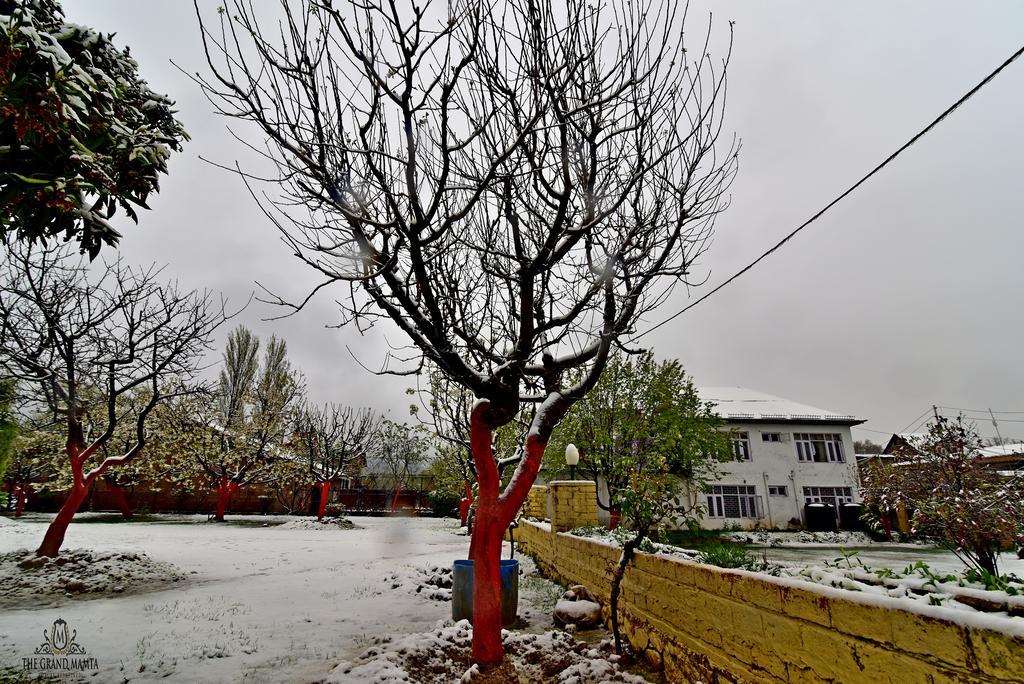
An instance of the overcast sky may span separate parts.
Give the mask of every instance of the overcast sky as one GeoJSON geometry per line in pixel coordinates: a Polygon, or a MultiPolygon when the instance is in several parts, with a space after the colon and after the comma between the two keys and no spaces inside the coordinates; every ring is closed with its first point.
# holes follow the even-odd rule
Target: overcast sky
{"type": "MultiPolygon", "coordinates": [[[[1024,437],[1021,295],[1024,289],[1024,58],[1012,66],[906,154],[747,276],[643,340],[661,357],[679,357],[700,386],[740,385],[869,420],[854,436],[884,442],[886,434],[912,426],[933,405],[1022,413],[1001,415],[1002,436],[1024,437]]],[[[844,3],[750,1],[693,2],[690,15],[699,28],[711,6],[719,37],[735,22],[735,49],[729,77],[728,125],[744,144],[731,208],[718,222],[714,244],[702,263],[714,285],[806,219],[904,142],[1018,48],[1024,40],[1024,2],[860,2],[844,3]]],[[[171,163],[171,172],[138,227],[123,224],[122,252],[132,261],[165,263],[184,285],[224,292],[233,302],[245,302],[256,280],[284,293],[299,294],[312,280],[309,271],[291,257],[238,178],[201,161],[200,155],[229,163],[244,153],[196,87],[169,60],[192,72],[205,68],[191,1],[76,0],[64,3],[70,20],[117,33],[117,43],[130,46],[152,88],[174,98],[193,140],[171,163]]],[[[282,335],[307,377],[311,398],[388,409],[395,418],[407,416],[409,380],[375,377],[355,363],[349,350],[371,367],[381,363],[384,338],[324,327],[338,320],[330,297],[321,297],[303,313],[283,321],[262,321],[279,312],[255,302],[239,319],[261,333],[282,335]]],[[[667,316],[688,303],[680,292],[657,313],[667,316]]],[[[995,434],[987,420],[978,424],[984,436],[995,434]]]]}

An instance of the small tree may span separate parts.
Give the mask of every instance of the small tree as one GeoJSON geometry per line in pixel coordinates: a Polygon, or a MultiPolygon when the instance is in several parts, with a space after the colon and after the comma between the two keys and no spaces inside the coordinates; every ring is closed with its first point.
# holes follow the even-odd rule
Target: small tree
{"type": "Polygon", "coordinates": [[[265,479],[289,437],[294,421],[294,412],[301,402],[303,389],[301,378],[288,361],[286,342],[272,336],[267,344],[261,365],[259,357],[260,340],[248,329],[240,326],[229,334],[216,392],[200,401],[181,402],[178,420],[197,436],[189,451],[213,483],[217,496],[214,520],[222,521],[233,494],[242,487],[265,479]]]}
{"type": "Polygon", "coordinates": [[[421,428],[395,422],[385,418],[380,425],[377,446],[371,456],[370,465],[372,482],[378,487],[389,490],[390,506],[392,510],[397,510],[399,497],[402,491],[408,488],[413,478],[422,474],[423,467],[428,461],[432,445],[429,437],[421,428]]]}
{"type": "Polygon", "coordinates": [[[276,461],[270,469],[267,478],[267,485],[273,493],[276,500],[288,514],[296,514],[305,513],[308,509],[312,499],[308,463],[297,456],[282,458],[276,461]]]}
{"type": "MultiPolygon", "coordinates": [[[[645,386],[642,379],[632,386],[638,392],[615,394],[610,386],[623,377],[612,374],[602,377],[598,387],[584,402],[594,397],[599,401],[576,419],[593,417],[599,426],[608,424],[608,413],[621,417],[617,422],[624,445],[613,439],[608,450],[598,450],[602,459],[592,458],[592,463],[600,463],[599,473],[610,482],[608,508],[621,512],[623,524],[630,532],[612,576],[610,611],[616,650],[622,652],[618,618],[618,602],[622,580],[640,545],[658,527],[668,522],[679,524],[698,518],[704,512],[701,493],[717,473],[717,463],[731,454],[729,435],[721,429],[724,422],[716,415],[712,402],[703,402],[676,360],[656,366],[649,354],[640,358],[637,365],[650,384],[645,386]]],[[[620,359],[616,364],[619,371],[632,366],[620,359]]]]}
{"type": "MultiPolygon", "coordinates": [[[[633,471],[621,465],[635,461],[638,445],[644,446],[644,454],[652,446],[659,450],[671,449],[674,442],[695,442],[713,457],[720,452],[721,435],[706,431],[713,412],[713,404],[701,401],[693,384],[677,360],[656,361],[651,351],[634,356],[614,353],[593,391],[575,405],[553,434],[547,458],[552,468],[564,469],[564,447],[569,443],[575,444],[581,453],[580,466],[596,482],[598,506],[617,518],[624,492],[632,486],[633,471]]],[[[689,467],[689,459],[667,461],[683,479],[689,497],[694,500],[702,487],[689,486],[684,469],[689,467]]]]}
{"type": "Polygon", "coordinates": [[[970,568],[997,576],[999,551],[1012,543],[1024,544],[1024,477],[1002,475],[987,464],[980,455],[981,441],[975,428],[959,415],[953,420],[939,415],[929,425],[927,434],[896,458],[894,463],[872,463],[863,475],[862,494],[870,515],[882,516],[901,508],[910,513],[911,532],[932,539],[958,556],[970,568]]]}
{"type": "Polygon", "coordinates": [[[114,47],[111,35],[67,22],[57,0],[0,0],[0,238],[10,233],[28,241],[76,237],[82,249],[94,257],[103,244],[115,245],[121,235],[109,221],[119,208],[137,222],[135,207],[147,208],[147,196],[159,189],[158,176],[167,172],[167,160],[188,138],[167,97],[154,93],[138,75],[138,66],[127,50],[114,47]]]}
{"type": "Polygon", "coordinates": [[[308,472],[319,489],[320,495],[317,516],[319,521],[323,519],[329,498],[332,479],[346,474],[361,457],[380,448],[381,430],[379,418],[369,409],[355,409],[328,404],[321,407],[305,406],[300,410],[293,438],[295,448],[308,466],[308,472]]]}
{"type": "Polygon", "coordinates": [[[167,399],[194,391],[184,383],[196,373],[201,354],[207,350],[213,333],[226,319],[222,306],[215,306],[208,293],[180,292],[176,286],[158,283],[158,269],[136,270],[118,260],[92,270],[65,245],[45,247],[9,243],[0,274],[0,361],[6,373],[17,378],[27,401],[47,409],[47,421],[62,423],[65,438],[64,457],[71,474],[71,487],[56,517],[51,523],[37,552],[40,556],[57,556],[69,524],[97,478],[139,456],[147,442],[146,420],[156,406],[167,399]],[[123,422],[129,424],[131,437],[114,452],[100,458],[123,422]],[[135,393],[139,401],[124,401],[135,393]]]}
{"type": "Polygon", "coordinates": [[[13,408],[16,395],[16,381],[12,378],[0,379],[0,481],[4,480],[10,461],[15,440],[17,436],[17,424],[13,408]]]}
{"type": "Polygon", "coordinates": [[[21,516],[29,496],[39,491],[52,488],[55,476],[60,472],[64,448],[62,435],[54,425],[43,427],[36,421],[36,428],[30,431],[21,430],[10,446],[8,466],[3,477],[4,487],[8,495],[8,508],[13,506],[15,517],[21,516]]]}

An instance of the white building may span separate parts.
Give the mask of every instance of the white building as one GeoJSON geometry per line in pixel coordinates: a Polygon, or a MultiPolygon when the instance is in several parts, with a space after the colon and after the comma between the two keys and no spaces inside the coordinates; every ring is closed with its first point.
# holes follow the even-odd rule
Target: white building
{"type": "Polygon", "coordinates": [[[857,468],[850,427],[865,422],[850,415],[843,415],[744,388],[735,387],[709,388],[698,390],[702,399],[717,403],[717,411],[734,433],[733,446],[734,460],[720,464],[721,477],[706,494],[707,513],[703,522],[705,528],[719,528],[729,525],[750,528],[757,526],[782,528],[804,525],[804,505],[810,503],[827,503],[836,506],[859,501],[857,468]]]}

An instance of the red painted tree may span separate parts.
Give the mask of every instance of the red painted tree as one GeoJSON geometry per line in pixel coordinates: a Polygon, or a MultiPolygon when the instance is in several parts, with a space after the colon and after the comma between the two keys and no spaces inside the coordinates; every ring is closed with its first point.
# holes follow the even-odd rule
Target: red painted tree
{"type": "Polygon", "coordinates": [[[318,521],[323,519],[329,499],[331,483],[334,479],[347,475],[371,452],[377,449],[380,436],[380,420],[371,410],[337,406],[332,403],[320,407],[306,406],[300,410],[292,445],[308,465],[308,471],[319,490],[318,521]]]}
{"type": "Polygon", "coordinates": [[[478,398],[467,418],[479,496],[469,557],[475,561],[473,658],[486,667],[502,660],[498,567],[502,537],[535,480],[547,440],[566,411],[595,385],[613,346],[637,331],[638,324],[677,286],[688,287],[696,258],[704,251],[736,168],[735,146],[719,147],[727,60],[713,62],[705,40],[687,52],[683,43],[683,13],[673,4],[640,7],[624,0],[605,2],[535,0],[483,3],[469,0],[451,3],[435,15],[415,4],[281,2],[277,16],[256,16],[253,5],[239,0],[208,20],[199,16],[212,75],[201,83],[219,112],[251,123],[266,140],[260,147],[281,172],[266,208],[292,251],[323,279],[297,309],[321,290],[340,285],[343,320],[361,327],[384,318],[408,337],[409,354],[389,354],[383,373],[417,373],[422,358],[478,398]],[[502,488],[492,435],[520,415],[525,404],[535,408],[514,475],[502,488]],[[578,383],[562,382],[568,369],[582,369],[578,383]]]}
{"type": "Polygon", "coordinates": [[[17,378],[26,399],[46,408],[52,420],[61,424],[65,436],[64,457],[72,482],[61,508],[49,526],[37,553],[43,556],[57,556],[68,527],[97,477],[140,456],[147,442],[146,420],[155,407],[169,398],[193,391],[182,383],[192,377],[215,329],[226,319],[222,306],[216,306],[208,293],[180,293],[175,286],[158,283],[159,269],[137,270],[119,260],[92,269],[66,245],[43,248],[8,243],[0,277],[0,360],[6,373],[17,378]],[[132,437],[123,447],[105,455],[119,426],[130,425],[132,437]],[[140,401],[123,401],[134,394],[140,401]]]}

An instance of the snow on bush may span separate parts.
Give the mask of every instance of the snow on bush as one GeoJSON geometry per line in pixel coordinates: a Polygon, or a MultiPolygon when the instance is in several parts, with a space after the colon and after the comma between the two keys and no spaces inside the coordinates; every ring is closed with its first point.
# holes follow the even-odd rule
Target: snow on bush
{"type": "Polygon", "coordinates": [[[647,680],[620,669],[617,656],[613,654],[610,642],[606,641],[597,646],[578,641],[565,632],[553,631],[540,634],[528,634],[502,631],[506,661],[496,673],[484,674],[472,663],[471,654],[472,627],[466,620],[455,623],[446,620],[439,622],[432,631],[397,638],[385,637],[375,640],[375,645],[353,661],[340,664],[329,675],[326,682],[349,683],[388,684],[394,682],[429,684],[456,682],[518,681],[535,683],[594,684],[613,682],[644,684],[647,680]]]}
{"type": "Polygon", "coordinates": [[[153,591],[184,580],[186,575],[168,563],[154,561],[144,553],[80,549],[64,550],[59,557],[39,557],[33,551],[22,549],[0,555],[0,607],[40,606],[59,602],[62,597],[97,597],[113,594],[153,591]]]}
{"type": "Polygon", "coordinates": [[[314,518],[301,518],[287,522],[279,526],[280,529],[321,530],[351,530],[357,527],[352,521],[346,518],[336,517],[327,517],[322,520],[318,520],[314,518]]]}

